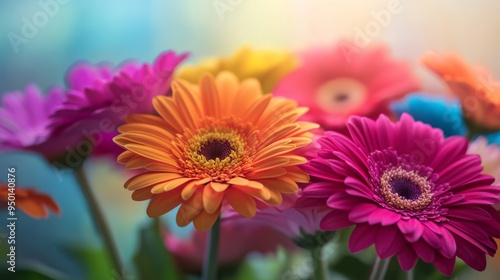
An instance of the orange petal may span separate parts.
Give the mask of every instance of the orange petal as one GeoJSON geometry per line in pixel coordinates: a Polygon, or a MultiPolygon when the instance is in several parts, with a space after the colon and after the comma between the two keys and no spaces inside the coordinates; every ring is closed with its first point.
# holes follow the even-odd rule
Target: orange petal
{"type": "Polygon", "coordinates": [[[231,188],[235,188],[248,194],[252,196],[261,200],[267,201],[268,200],[271,198],[271,194],[268,188],[264,187],[260,188],[262,189],[251,188],[253,187],[244,186],[232,185],[231,188]]]}
{"type": "Polygon", "coordinates": [[[270,169],[262,171],[254,171],[249,174],[249,177],[253,179],[258,179],[273,178],[281,176],[287,174],[287,170],[284,168],[272,168],[274,169],[270,169]]]}
{"type": "Polygon", "coordinates": [[[218,192],[222,192],[226,190],[228,188],[229,184],[227,184],[215,182],[211,181],[213,182],[210,182],[210,186],[212,187],[214,191],[218,192]]]}
{"type": "Polygon", "coordinates": [[[152,193],[155,194],[166,192],[179,187],[188,182],[194,180],[191,178],[176,178],[178,179],[174,179],[164,182],[160,183],[154,186],[151,190],[152,193]]]}
{"type": "Polygon", "coordinates": [[[183,200],[187,200],[192,197],[199,185],[197,185],[195,181],[193,181],[186,184],[186,185],[182,190],[181,195],[183,199],[183,200]]]}
{"type": "Polygon", "coordinates": [[[286,177],[287,177],[298,183],[308,183],[310,179],[309,175],[298,167],[296,166],[289,166],[291,167],[286,167],[287,173],[286,172],[286,177]]]}
{"type": "Polygon", "coordinates": [[[122,133],[135,132],[153,135],[157,136],[158,138],[167,140],[168,139],[172,139],[175,137],[169,131],[173,130],[172,129],[166,122],[163,122],[163,125],[159,126],[151,125],[143,123],[131,123],[125,124],[119,127],[118,131],[122,133]]]}
{"type": "Polygon", "coordinates": [[[235,188],[228,188],[225,193],[225,197],[228,202],[234,210],[243,216],[247,217],[251,217],[255,216],[256,212],[256,203],[254,198],[246,193],[242,191],[235,188]]]}
{"type": "Polygon", "coordinates": [[[154,195],[150,203],[147,208],[147,213],[149,217],[157,217],[166,213],[170,211],[179,205],[183,201],[180,195],[181,190],[178,188],[168,192],[166,192],[158,195],[154,195]]]}
{"type": "Polygon", "coordinates": [[[212,76],[207,74],[201,78],[200,86],[201,90],[201,101],[204,111],[205,116],[215,116],[215,117],[219,116],[220,110],[219,110],[221,103],[219,93],[215,85],[214,80],[212,76]]]}
{"type": "Polygon", "coordinates": [[[211,228],[220,214],[220,209],[217,209],[214,213],[210,214],[205,211],[201,211],[201,213],[194,219],[193,223],[196,230],[201,231],[205,231],[211,228]]]}
{"type": "Polygon", "coordinates": [[[218,192],[213,189],[210,184],[204,187],[203,194],[203,204],[204,208],[207,213],[212,214],[217,210],[220,208],[224,194],[223,192],[218,192]]]}
{"type": "Polygon", "coordinates": [[[147,188],[138,189],[132,192],[132,199],[136,201],[142,201],[150,199],[154,196],[151,192],[151,188],[153,187],[145,187],[147,188]]]}
{"type": "Polygon", "coordinates": [[[131,178],[125,182],[124,187],[130,190],[134,190],[154,185],[163,182],[181,177],[181,175],[176,173],[167,173],[149,172],[147,173],[140,174],[131,178]]]}
{"type": "Polygon", "coordinates": [[[176,222],[178,226],[182,227],[186,226],[196,217],[200,214],[203,209],[202,191],[201,188],[197,188],[195,192],[190,199],[184,202],[179,209],[176,216],[176,222]]]}
{"type": "Polygon", "coordinates": [[[176,104],[178,108],[178,112],[181,116],[189,125],[189,127],[196,127],[202,114],[199,102],[199,98],[196,98],[191,90],[187,86],[184,81],[174,81],[172,84],[172,90],[177,93],[173,95],[173,99],[176,104]]]}
{"type": "Polygon", "coordinates": [[[167,153],[161,150],[155,149],[157,148],[142,145],[138,144],[128,144],[123,147],[135,153],[150,159],[160,162],[165,162],[166,160],[167,159],[171,157],[170,154],[167,153]]]}
{"type": "Polygon", "coordinates": [[[260,184],[261,183],[268,188],[281,193],[286,194],[294,194],[298,191],[298,187],[297,183],[289,178],[285,177],[278,177],[280,178],[264,179],[259,180],[260,184]]]}
{"type": "Polygon", "coordinates": [[[181,133],[186,125],[177,112],[178,110],[174,102],[173,101],[172,97],[162,96],[156,96],[153,100],[153,105],[155,109],[165,122],[169,124],[173,129],[177,133],[181,133]]]}

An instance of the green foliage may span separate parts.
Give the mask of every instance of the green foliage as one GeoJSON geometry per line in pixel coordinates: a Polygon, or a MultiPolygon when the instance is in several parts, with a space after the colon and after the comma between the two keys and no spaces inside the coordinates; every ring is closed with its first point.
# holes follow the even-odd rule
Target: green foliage
{"type": "Polygon", "coordinates": [[[154,219],[149,225],[141,229],[139,237],[140,239],[139,244],[139,248],[134,257],[134,262],[136,266],[139,276],[138,278],[142,280],[158,279],[171,280],[178,280],[182,278],[176,268],[171,254],[167,251],[160,233],[160,223],[158,219],[154,219]]]}

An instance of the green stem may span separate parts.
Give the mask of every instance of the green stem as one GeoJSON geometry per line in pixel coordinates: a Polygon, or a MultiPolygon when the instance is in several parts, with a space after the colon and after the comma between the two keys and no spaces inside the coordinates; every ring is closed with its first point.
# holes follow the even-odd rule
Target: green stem
{"type": "Polygon", "coordinates": [[[220,217],[218,217],[208,234],[207,239],[206,249],[204,258],[202,280],[213,280],[217,279],[217,260],[218,248],[220,232],[220,217]]]}
{"type": "Polygon", "coordinates": [[[323,280],[327,279],[326,276],[324,263],[323,258],[323,246],[319,246],[314,249],[310,250],[314,268],[314,279],[317,280],[323,280]]]}
{"type": "Polygon", "coordinates": [[[372,270],[370,276],[369,280],[375,280],[375,279],[379,280],[383,280],[387,271],[388,266],[391,258],[388,258],[381,260],[379,256],[377,256],[372,270]]]}
{"type": "Polygon", "coordinates": [[[95,196],[92,192],[90,185],[84,173],[83,167],[80,167],[75,170],[75,177],[79,185],[86,200],[91,213],[92,220],[96,229],[98,233],[103,238],[104,244],[108,252],[112,262],[113,267],[117,274],[123,279],[122,271],[122,267],[119,254],[111,234],[110,228],[109,228],[102,211],[99,206],[95,196]]]}
{"type": "Polygon", "coordinates": [[[407,280],[413,280],[414,278],[413,269],[412,269],[408,271],[407,272],[407,280]]]}

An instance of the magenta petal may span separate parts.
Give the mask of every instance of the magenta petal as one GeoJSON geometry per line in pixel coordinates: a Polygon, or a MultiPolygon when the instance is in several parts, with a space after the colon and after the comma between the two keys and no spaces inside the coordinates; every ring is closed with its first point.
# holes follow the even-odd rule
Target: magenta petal
{"type": "Polygon", "coordinates": [[[327,201],[327,205],[332,208],[335,209],[346,210],[350,210],[354,207],[353,206],[357,204],[358,200],[359,199],[353,198],[354,197],[348,195],[344,192],[338,192],[329,197],[327,201]]]}
{"type": "Polygon", "coordinates": [[[416,242],[411,244],[414,250],[419,257],[426,262],[430,263],[433,262],[436,254],[435,249],[428,245],[423,239],[420,239],[416,242]]]}
{"type": "Polygon", "coordinates": [[[377,235],[378,227],[365,224],[358,224],[353,231],[349,239],[349,249],[352,253],[356,253],[361,251],[367,248],[375,242],[375,238],[377,235]]]}
{"type": "Polygon", "coordinates": [[[388,227],[380,227],[375,242],[375,248],[378,255],[382,259],[390,257],[398,253],[402,250],[406,243],[403,238],[399,234],[397,228],[390,226],[388,227]]]}
{"type": "Polygon", "coordinates": [[[454,257],[450,258],[446,258],[438,254],[437,254],[434,259],[433,264],[439,271],[447,276],[451,276],[453,274],[456,258],[454,257]]]}
{"type": "Polygon", "coordinates": [[[380,223],[382,226],[386,226],[391,225],[399,221],[402,215],[382,208],[378,208],[371,213],[368,218],[368,223],[373,225],[374,224],[380,223]]]}
{"type": "Polygon", "coordinates": [[[412,218],[408,219],[410,220],[400,220],[397,225],[403,234],[404,234],[407,241],[412,243],[417,241],[422,235],[424,228],[421,222],[416,219],[412,218]]]}
{"type": "Polygon", "coordinates": [[[357,203],[352,209],[349,214],[349,220],[350,220],[355,223],[362,223],[367,222],[369,217],[372,212],[378,209],[379,208],[375,205],[370,203],[357,203]]]}
{"type": "Polygon", "coordinates": [[[320,228],[323,230],[337,230],[351,226],[353,223],[347,219],[347,212],[343,211],[333,211],[327,214],[323,218],[320,223],[320,228]]]}
{"type": "Polygon", "coordinates": [[[402,251],[398,253],[397,257],[400,265],[403,270],[407,271],[413,268],[417,262],[418,258],[416,254],[411,246],[406,246],[402,251]]]}
{"type": "Polygon", "coordinates": [[[486,267],[487,262],[484,252],[475,245],[458,236],[457,235],[455,239],[457,243],[457,256],[463,260],[466,264],[475,269],[479,271],[483,271],[486,267]]]}
{"type": "Polygon", "coordinates": [[[443,236],[443,242],[441,247],[440,248],[440,252],[444,257],[449,258],[453,257],[456,253],[457,249],[457,245],[456,244],[455,239],[451,233],[445,228],[442,228],[441,233],[442,238],[443,236]]]}

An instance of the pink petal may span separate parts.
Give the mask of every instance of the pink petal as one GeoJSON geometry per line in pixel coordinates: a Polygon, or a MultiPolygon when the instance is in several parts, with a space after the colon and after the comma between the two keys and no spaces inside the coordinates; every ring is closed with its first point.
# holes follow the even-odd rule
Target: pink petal
{"type": "Polygon", "coordinates": [[[391,257],[400,252],[407,243],[405,241],[398,232],[397,228],[392,226],[387,227],[380,227],[379,231],[377,232],[377,236],[375,242],[375,248],[378,255],[382,259],[386,258],[391,257]]]}
{"type": "Polygon", "coordinates": [[[349,239],[349,249],[352,253],[356,253],[361,251],[367,248],[375,242],[375,238],[377,234],[378,228],[377,226],[372,226],[365,224],[357,224],[351,235],[349,239]]]}
{"type": "Polygon", "coordinates": [[[371,203],[359,203],[354,206],[350,212],[348,218],[354,223],[362,223],[367,222],[369,217],[371,213],[380,208],[375,205],[371,203]]]}
{"type": "Polygon", "coordinates": [[[430,246],[429,245],[425,240],[421,239],[420,239],[416,242],[411,244],[414,250],[419,257],[426,262],[430,263],[434,261],[435,255],[435,249],[430,246]]]}
{"type": "Polygon", "coordinates": [[[379,223],[383,226],[386,226],[391,225],[399,221],[401,217],[401,215],[399,214],[386,209],[380,208],[378,208],[371,213],[368,218],[368,223],[372,225],[375,224],[379,223]]]}
{"type": "Polygon", "coordinates": [[[456,258],[454,257],[450,258],[446,258],[438,254],[437,254],[433,262],[434,265],[439,271],[447,276],[451,276],[453,274],[456,258]]]}
{"type": "Polygon", "coordinates": [[[412,218],[408,219],[410,220],[400,220],[397,225],[403,234],[404,234],[407,241],[412,243],[417,241],[422,235],[424,230],[424,228],[421,222],[416,219],[412,218]]]}
{"type": "Polygon", "coordinates": [[[418,259],[416,254],[411,246],[406,246],[402,251],[398,253],[397,257],[400,265],[403,270],[407,271],[413,268],[415,265],[418,259]]]}
{"type": "Polygon", "coordinates": [[[351,226],[353,224],[352,222],[348,220],[346,211],[333,211],[327,214],[323,218],[320,223],[320,228],[323,230],[337,230],[351,226]]]}

